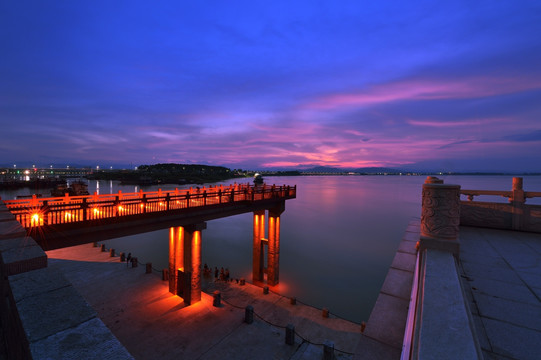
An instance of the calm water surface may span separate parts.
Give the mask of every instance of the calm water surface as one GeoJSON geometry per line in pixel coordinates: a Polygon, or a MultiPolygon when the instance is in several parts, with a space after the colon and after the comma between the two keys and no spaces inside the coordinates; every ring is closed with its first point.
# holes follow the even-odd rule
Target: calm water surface
{"type": "MultiPolygon", "coordinates": [[[[279,291],[283,294],[320,308],[327,307],[331,312],[356,322],[367,321],[400,241],[409,221],[420,216],[421,208],[421,188],[426,176],[322,176],[318,177],[266,177],[266,184],[297,185],[297,199],[286,201],[286,209],[281,218],[280,281],[279,291]]],[[[251,280],[252,252],[252,214],[244,214],[227,218],[209,221],[202,235],[202,262],[212,267],[228,267],[233,278],[243,277],[251,280]]],[[[168,230],[161,230],[108,241],[106,246],[121,251],[130,252],[142,262],[152,262],[155,269],[168,268],[168,230]]],[[[441,176],[448,184],[459,184],[465,189],[511,190],[512,176],[441,176]]],[[[89,181],[89,192],[97,191],[101,194],[140,191],[138,186],[122,186],[113,181],[89,181]]],[[[524,176],[524,190],[541,191],[541,176],[524,176]]],[[[23,189],[16,192],[0,192],[3,199],[14,199],[17,194],[33,193],[36,189],[23,189]]],[[[504,197],[484,200],[505,202],[504,197]]],[[[143,187],[144,191],[154,190],[158,187],[143,187]]],[[[175,189],[171,186],[163,186],[162,190],[175,189]]],[[[222,183],[228,186],[234,180],[222,183]]]]}

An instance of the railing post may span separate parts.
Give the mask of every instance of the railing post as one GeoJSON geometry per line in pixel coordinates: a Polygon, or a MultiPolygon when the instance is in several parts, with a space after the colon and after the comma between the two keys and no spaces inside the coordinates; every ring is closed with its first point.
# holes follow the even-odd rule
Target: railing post
{"type": "Polygon", "coordinates": [[[187,204],[186,207],[189,208],[190,206],[190,193],[188,193],[190,192],[186,193],[186,200],[187,204]]]}
{"type": "Polygon", "coordinates": [[[524,211],[525,197],[523,187],[523,177],[513,177],[511,198],[509,199],[512,206],[512,230],[521,230],[523,226],[523,219],[524,211]]]}
{"type": "Polygon", "coordinates": [[[460,185],[451,185],[443,184],[443,180],[429,176],[423,185],[422,192],[422,207],[421,222],[420,245],[420,251],[427,248],[437,249],[444,251],[448,251],[458,256],[459,252],[459,245],[458,238],[460,219],[460,185]]]}
{"type": "Polygon", "coordinates": [[[82,206],[81,204],[82,212],[82,216],[83,220],[87,220],[87,208],[88,210],[87,198],[83,198],[82,201],[82,206]]]}
{"type": "Polygon", "coordinates": [[[168,192],[165,199],[166,203],[166,210],[169,210],[170,208],[170,196],[168,192]]]}
{"type": "Polygon", "coordinates": [[[207,204],[207,192],[205,189],[203,192],[203,205],[206,206],[207,204]]]}
{"type": "Polygon", "coordinates": [[[43,225],[48,225],[48,215],[50,208],[49,210],[48,201],[46,200],[44,200],[40,210],[40,212],[42,215],[43,221],[43,225]]]}
{"type": "Polygon", "coordinates": [[[120,212],[119,210],[120,202],[118,194],[116,197],[115,195],[114,210],[114,216],[116,217],[120,216],[120,212]]]}
{"type": "Polygon", "coordinates": [[[142,213],[146,213],[147,200],[146,195],[147,194],[143,194],[141,202],[142,205],[143,203],[142,212],[142,213]]]}
{"type": "Polygon", "coordinates": [[[219,204],[223,203],[222,202],[222,193],[221,189],[218,190],[219,204]]]}

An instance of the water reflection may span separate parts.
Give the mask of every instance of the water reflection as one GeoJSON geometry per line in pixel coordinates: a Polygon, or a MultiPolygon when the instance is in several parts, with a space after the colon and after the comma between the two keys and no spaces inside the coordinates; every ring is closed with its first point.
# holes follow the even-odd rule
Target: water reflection
{"type": "MultiPolygon", "coordinates": [[[[425,177],[405,176],[332,176],[326,177],[266,177],[266,183],[297,185],[297,199],[286,201],[286,211],[281,215],[280,246],[280,292],[318,307],[328,307],[330,311],[354,321],[366,321],[374,304],[398,245],[409,221],[414,217],[420,217],[421,200],[421,187],[425,177]]],[[[201,239],[202,253],[201,264],[207,263],[211,268],[229,267],[232,277],[251,280],[253,215],[250,213],[209,221],[201,239]]],[[[115,248],[117,252],[130,252],[142,262],[152,262],[155,269],[168,268],[169,230],[165,229],[109,241],[108,247],[115,248]]],[[[511,176],[443,176],[446,183],[459,184],[465,189],[510,190],[512,185],[511,176]]],[[[114,181],[90,181],[88,190],[91,194],[97,191],[115,193],[120,190],[124,193],[138,192],[141,188],[133,185],[122,185],[114,181]]],[[[524,187],[526,191],[541,191],[541,176],[524,176],[524,187]]],[[[17,192],[3,191],[0,196],[6,199],[15,198],[17,192]]],[[[540,198],[527,200],[528,204],[541,203],[540,198]]],[[[174,190],[175,185],[166,185],[162,190],[174,190]]],[[[30,193],[35,189],[22,189],[17,193],[30,193]]],[[[156,186],[145,187],[144,191],[158,190],[156,186]]],[[[489,201],[506,202],[504,198],[498,197],[489,201]]],[[[236,182],[232,180],[221,183],[227,185],[236,182]]],[[[190,188],[189,184],[178,188],[190,188]]]]}

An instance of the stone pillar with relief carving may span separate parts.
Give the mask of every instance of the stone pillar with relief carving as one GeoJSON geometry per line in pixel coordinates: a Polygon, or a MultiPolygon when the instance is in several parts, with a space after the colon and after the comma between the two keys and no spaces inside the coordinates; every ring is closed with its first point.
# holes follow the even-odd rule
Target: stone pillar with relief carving
{"type": "Polygon", "coordinates": [[[459,252],[459,238],[460,212],[460,185],[456,185],[444,184],[442,180],[435,177],[427,177],[422,189],[422,207],[421,222],[420,249],[434,249],[451,252],[457,256],[459,252]]]}

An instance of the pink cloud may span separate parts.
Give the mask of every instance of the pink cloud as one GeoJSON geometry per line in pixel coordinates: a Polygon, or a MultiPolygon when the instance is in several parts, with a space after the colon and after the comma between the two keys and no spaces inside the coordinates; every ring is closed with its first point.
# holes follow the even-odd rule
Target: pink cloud
{"type": "Polygon", "coordinates": [[[454,127],[475,126],[492,124],[499,123],[509,123],[510,119],[506,118],[489,118],[485,119],[474,119],[459,121],[441,121],[433,120],[435,121],[427,120],[405,120],[409,125],[425,127],[432,127],[436,128],[449,127],[454,127]]]}
{"type": "Polygon", "coordinates": [[[373,86],[364,91],[340,94],[333,94],[323,97],[304,105],[306,109],[324,110],[337,109],[349,107],[367,106],[397,101],[418,100],[457,99],[484,97],[507,94],[541,88],[541,79],[533,78],[503,77],[474,77],[465,79],[440,80],[422,79],[411,79],[373,86]]]}

